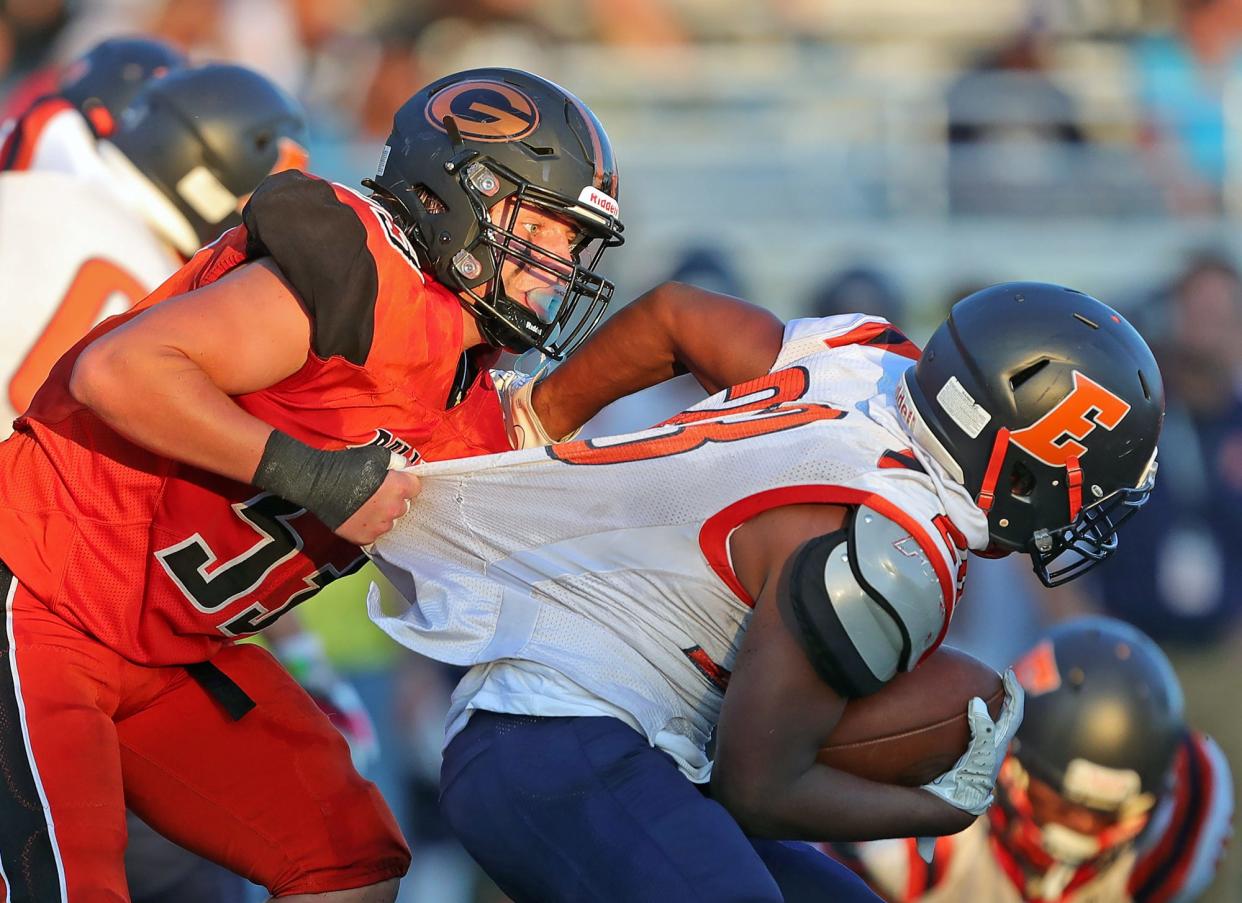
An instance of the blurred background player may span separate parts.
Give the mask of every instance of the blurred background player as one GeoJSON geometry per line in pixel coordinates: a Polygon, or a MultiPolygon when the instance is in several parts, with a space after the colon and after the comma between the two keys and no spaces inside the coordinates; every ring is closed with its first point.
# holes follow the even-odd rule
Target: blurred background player
{"type": "Polygon", "coordinates": [[[149,84],[126,111],[115,131],[92,150],[101,165],[79,174],[40,170],[0,173],[0,376],[4,389],[0,402],[0,434],[7,435],[12,418],[24,410],[59,356],[104,317],[127,309],[175,271],[193,252],[239,222],[242,203],[268,173],[305,164],[305,120],[300,106],[258,72],[228,63],[183,70],[149,84]]]}
{"type": "Polygon", "coordinates": [[[1027,692],[1025,717],[998,778],[996,804],[964,832],[937,840],[931,863],[922,862],[913,839],[833,846],[829,850],[852,866],[890,901],[1014,901],[1187,903],[1198,899],[1212,880],[1231,832],[1233,789],[1230,767],[1214,741],[1184,724],[1182,691],[1167,659],[1150,639],[1126,623],[1109,618],[1087,617],[1059,624],[1014,666],[1027,692]]]}
{"type": "Polygon", "coordinates": [[[57,91],[35,98],[29,106],[0,125],[0,171],[41,170],[94,176],[102,165],[95,150],[98,140],[109,137],[116,130],[121,114],[147,82],[184,66],[187,62],[181,52],[164,42],[143,36],[105,39],[61,71],[57,91]]]}

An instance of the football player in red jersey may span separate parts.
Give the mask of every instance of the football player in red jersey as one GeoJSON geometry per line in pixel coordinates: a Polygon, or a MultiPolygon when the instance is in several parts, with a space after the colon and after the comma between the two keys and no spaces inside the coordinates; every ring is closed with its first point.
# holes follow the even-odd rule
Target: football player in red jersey
{"type": "Polygon", "coordinates": [[[53,171],[89,176],[106,169],[96,151],[97,140],[113,135],[121,114],[145,84],[185,65],[185,57],[176,49],[157,39],[136,36],[112,38],[101,42],[64,68],[56,91],[35,98],[28,107],[0,127],[0,171],[53,171]]]}
{"type": "Polygon", "coordinates": [[[127,900],[121,861],[125,802],[172,840],[262,884],[281,899],[392,900],[409,852],[381,797],[354,771],[344,742],[308,697],[265,651],[231,640],[258,631],[364,560],[359,548],[388,530],[419,489],[402,465],[416,457],[461,456],[509,448],[500,402],[486,367],[502,347],[563,356],[587,335],[612,295],[612,285],[593,270],[605,248],[621,243],[616,171],[609,141],[592,112],[564,90],[528,73],[488,68],[449,76],[423,89],[398,112],[368,200],[341,186],[293,172],[271,177],[253,194],[239,226],[205,249],[134,310],[100,325],[61,359],[0,451],[0,595],[6,616],[0,679],[0,754],[11,778],[0,792],[0,875],[12,900],[127,900]]]}

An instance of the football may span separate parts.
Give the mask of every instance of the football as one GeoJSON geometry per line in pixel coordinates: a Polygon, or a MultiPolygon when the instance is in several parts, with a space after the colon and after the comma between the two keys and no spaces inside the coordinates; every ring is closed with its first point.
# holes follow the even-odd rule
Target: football
{"type": "Polygon", "coordinates": [[[966,750],[970,738],[966,711],[969,700],[976,695],[984,699],[994,720],[999,716],[1005,698],[1001,676],[990,667],[962,651],[943,646],[912,671],[900,674],[875,694],[850,701],[818,758],[821,763],[873,781],[919,787],[948,770],[966,750]]]}

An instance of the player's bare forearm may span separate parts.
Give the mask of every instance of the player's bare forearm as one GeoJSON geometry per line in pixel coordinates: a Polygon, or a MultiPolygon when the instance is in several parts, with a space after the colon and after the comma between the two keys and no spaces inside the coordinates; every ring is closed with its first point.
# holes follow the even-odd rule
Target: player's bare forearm
{"type": "Polygon", "coordinates": [[[974,817],[919,789],[877,783],[819,764],[815,758],[840,717],[846,702],[821,680],[786,628],[769,593],[761,596],[734,669],[718,729],[718,747],[711,792],[752,836],[821,841],[856,841],[905,836],[929,836],[954,833],[967,827],[974,817]]]}
{"type": "MultiPolygon", "coordinates": [[[[772,838],[823,841],[858,841],[891,837],[944,835],[964,829],[974,818],[920,789],[880,784],[817,763],[816,755],[839,718],[845,702],[821,681],[791,636],[788,643],[751,642],[760,614],[777,614],[770,600],[761,599],[732,676],[720,722],[712,792],[748,834],[772,838]]],[[[779,625],[769,623],[767,633],[774,632],[779,625]]]]}
{"type": "Polygon", "coordinates": [[[245,412],[225,394],[199,368],[174,350],[135,358],[122,355],[115,360],[86,353],[79,359],[71,386],[76,397],[125,438],[157,454],[247,483],[257,468],[272,427],[245,412]]]}
{"type": "Polygon", "coordinates": [[[783,323],[770,312],[741,300],[680,283],[667,282],[647,292],[613,315],[583,346],[535,388],[531,402],[550,436],[565,435],[583,424],[612,401],[684,373],[691,373],[710,394],[767,373],[777,357],[783,336],[783,323]]]}
{"type": "Polygon", "coordinates": [[[777,839],[819,841],[861,841],[910,836],[937,836],[961,832],[976,818],[920,789],[877,783],[818,764],[812,764],[799,775],[763,782],[752,779],[745,785],[729,781],[724,772],[713,778],[712,792],[749,835],[777,839]]]}
{"type": "Polygon", "coordinates": [[[78,357],[70,383],[71,393],[122,435],[152,452],[248,483],[253,477],[273,427],[243,410],[231,397],[270,386],[298,370],[307,357],[310,325],[298,302],[271,264],[256,264],[241,269],[202,289],[162,302],[96,340],[78,357]]]}

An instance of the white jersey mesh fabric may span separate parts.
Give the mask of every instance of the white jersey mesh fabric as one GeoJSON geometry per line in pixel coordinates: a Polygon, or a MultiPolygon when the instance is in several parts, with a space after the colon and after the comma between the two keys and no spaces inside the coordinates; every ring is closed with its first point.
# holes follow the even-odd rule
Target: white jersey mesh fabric
{"type": "Polygon", "coordinates": [[[893,409],[894,386],[912,359],[850,336],[873,336],[884,321],[856,316],[794,321],[786,329],[786,342],[771,375],[715,395],[665,424],[639,433],[464,460],[418,465],[424,488],[412,512],[374,546],[376,561],[411,604],[406,611],[388,616],[372,606],[372,618],[398,642],[431,657],[463,666],[506,660],[535,662],[566,676],[567,684],[629,714],[653,743],[669,752],[692,779],[705,780],[710,769],[704,749],[719,713],[723,690],[752,608],[729,566],[727,538],[735,527],[763,509],[796,502],[867,503],[906,523],[941,577],[946,613],[953,611],[960,554],[934,520],[944,518],[977,549],[987,544],[986,520],[963,490],[935,468],[881,465],[886,452],[911,452],[911,440],[893,409]]]}
{"type": "Polygon", "coordinates": [[[49,329],[66,329],[53,321],[70,319],[81,329],[59,340],[66,351],[87,329],[106,317],[124,311],[176,271],[181,261],[161,243],[142,219],[96,186],[74,176],[58,172],[24,171],[0,174],[0,378],[0,439],[8,436],[14,415],[11,384],[33,347],[49,329]]]}

